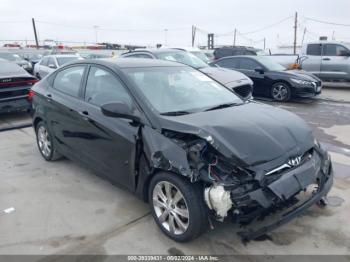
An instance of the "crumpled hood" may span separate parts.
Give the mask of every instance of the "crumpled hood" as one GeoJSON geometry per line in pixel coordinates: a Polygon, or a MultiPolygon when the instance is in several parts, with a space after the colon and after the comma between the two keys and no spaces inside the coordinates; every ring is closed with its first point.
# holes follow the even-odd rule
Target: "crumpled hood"
{"type": "Polygon", "coordinates": [[[200,68],[199,70],[203,73],[214,79],[224,85],[230,88],[233,88],[237,86],[248,85],[253,85],[253,83],[251,79],[242,73],[234,70],[222,68],[215,67],[211,67],[207,66],[209,67],[200,68]]]}
{"type": "Polygon", "coordinates": [[[243,105],[222,109],[173,117],[162,117],[162,127],[165,129],[186,133],[194,134],[207,140],[221,153],[225,156],[234,160],[245,166],[252,166],[268,162],[279,158],[284,161],[291,157],[302,155],[314,145],[313,136],[310,127],[299,117],[287,111],[270,106],[252,102],[243,105]]]}
{"type": "Polygon", "coordinates": [[[280,71],[279,73],[284,75],[285,76],[293,77],[293,76],[297,78],[298,79],[309,81],[322,81],[319,78],[308,72],[301,70],[289,70],[285,71],[280,71]]]}

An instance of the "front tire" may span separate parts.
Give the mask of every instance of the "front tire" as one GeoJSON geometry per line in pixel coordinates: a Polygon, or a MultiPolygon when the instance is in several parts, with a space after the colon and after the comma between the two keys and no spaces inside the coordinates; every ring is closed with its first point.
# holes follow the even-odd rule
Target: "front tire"
{"type": "Polygon", "coordinates": [[[283,82],[277,82],[272,85],[271,91],[271,95],[273,99],[277,101],[284,102],[290,100],[291,96],[291,90],[288,84],[287,84],[283,82]]]}
{"type": "Polygon", "coordinates": [[[35,131],[36,129],[36,135],[38,148],[41,154],[46,161],[53,161],[62,158],[62,155],[58,153],[54,145],[52,138],[52,136],[49,131],[47,127],[43,121],[42,121],[37,124],[35,131]]]}
{"type": "Polygon", "coordinates": [[[186,242],[195,239],[204,231],[208,224],[207,219],[208,214],[203,199],[203,193],[199,185],[195,185],[175,174],[169,173],[157,173],[152,179],[150,183],[149,198],[149,203],[151,207],[153,217],[158,225],[165,235],[174,240],[180,242],[186,242]]]}

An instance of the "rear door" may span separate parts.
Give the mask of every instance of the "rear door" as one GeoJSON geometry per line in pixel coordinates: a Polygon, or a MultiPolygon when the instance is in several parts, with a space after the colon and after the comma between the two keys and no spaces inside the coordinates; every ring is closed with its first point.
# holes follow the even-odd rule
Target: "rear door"
{"type": "Polygon", "coordinates": [[[350,52],[346,47],[340,44],[323,44],[323,52],[321,68],[321,73],[320,75],[322,79],[327,80],[344,80],[349,79],[349,74],[350,60],[349,56],[343,55],[350,52]]]}
{"type": "Polygon", "coordinates": [[[46,97],[47,103],[46,116],[49,126],[53,133],[58,146],[66,155],[71,156],[83,161],[84,159],[82,156],[79,143],[81,142],[79,137],[85,137],[84,128],[85,122],[80,115],[83,110],[82,91],[83,76],[85,75],[86,65],[74,65],[57,72],[52,82],[52,86],[47,90],[46,97]]]}
{"type": "Polygon", "coordinates": [[[316,43],[314,44],[308,44],[306,50],[306,56],[302,57],[301,59],[301,63],[302,69],[311,73],[317,76],[320,76],[321,72],[322,56],[322,44],[316,43]]]}
{"type": "Polygon", "coordinates": [[[135,148],[136,138],[140,127],[131,120],[108,117],[102,114],[101,110],[101,106],[108,103],[122,101],[130,107],[137,111],[136,105],[127,88],[115,73],[102,66],[94,65],[90,67],[86,82],[85,95],[85,102],[82,110],[83,114],[78,122],[83,122],[84,131],[84,136],[80,136],[76,138],[80,145],[81,151],[85,158],[106,175],[108,179],[127,187],[132,190],[134,187],[134,178],[132,175],[134,170],[135,148]]]}

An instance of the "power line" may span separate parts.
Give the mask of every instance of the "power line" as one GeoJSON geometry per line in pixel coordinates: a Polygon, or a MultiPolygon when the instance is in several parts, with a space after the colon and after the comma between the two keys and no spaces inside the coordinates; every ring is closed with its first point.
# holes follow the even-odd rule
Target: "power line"
{"type": "Polygon", "coordinates": [[[306,17],[303,16],[303,17],[305,20],[309,20],[315,22],[326,24],[338,26],[341,26],[350,27],[350,24],[345,24],[332,22],[324,21],[312,18],[306,17]]]}
{"type": "MultiPolygon", "coordinates": [[[[272,24],[270,24],[266,26],[262,27],[258,29],[247,32],[242,33],[241,31],[240,35],[247,35],[252,34],[263,31],[278,25],[294,17],[292,15],[272,24]]],[[[216,35],[222,36],[226,36],[234,34],[234,31],[230,31],[230,32],[219,34],[216,35]]]]}
{"type": "Polygon", "coordinates": [[[292,16],[288,16],[290,17],[287,17],[277,22],[264,27],[260,28],[259,29],[248,32],[242,33],[246,35],[255,33],[263,31],[270,28],[278,25],[294,17],[292,16]]]}

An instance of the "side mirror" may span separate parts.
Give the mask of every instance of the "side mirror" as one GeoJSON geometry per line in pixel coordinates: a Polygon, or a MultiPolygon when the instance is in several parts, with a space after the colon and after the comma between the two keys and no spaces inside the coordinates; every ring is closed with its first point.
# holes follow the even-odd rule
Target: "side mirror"
{"type": "Polygon", "coordinates": [[[264,69],[260,68],[255,68],[254,71],[259,73],[260,74],[264,74],[264,69]]]}
{"type": "Polygon", "coordinates": [[[131,109],[123,102],[112,102],[114,103],[109,103],[102,106],[101,109],[102,112],[105,116],[117,118],[123,118],[132,120],[136,122],[140,122],[140,118],[139,117],[134,115],[131,109]]]}
{"type": "Polygon", "coordinates": [[[54,69],[58,68],[53,64],[49,64],[48,67],[54,69]]]}

